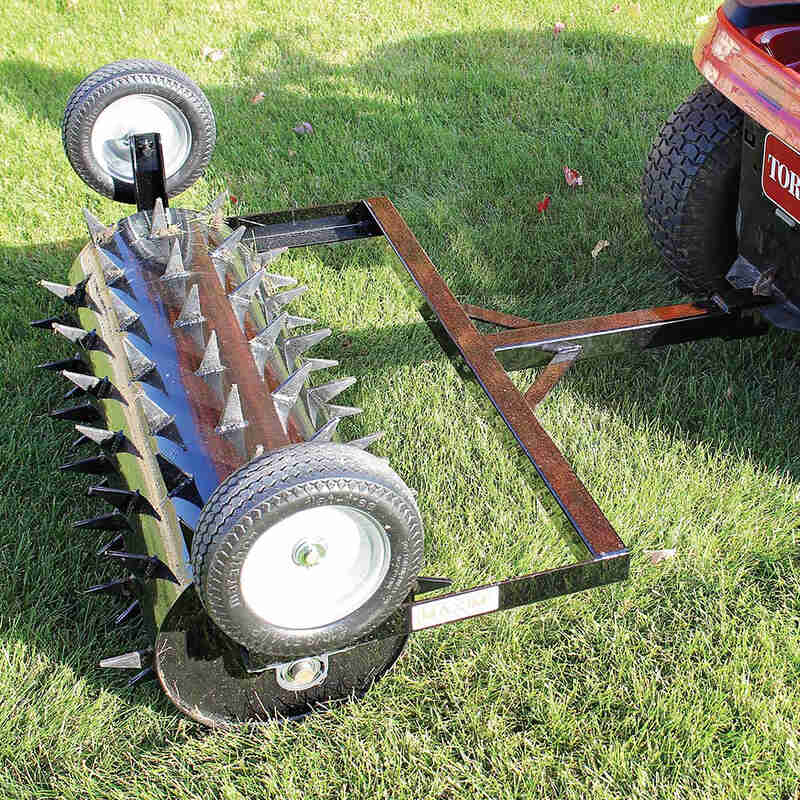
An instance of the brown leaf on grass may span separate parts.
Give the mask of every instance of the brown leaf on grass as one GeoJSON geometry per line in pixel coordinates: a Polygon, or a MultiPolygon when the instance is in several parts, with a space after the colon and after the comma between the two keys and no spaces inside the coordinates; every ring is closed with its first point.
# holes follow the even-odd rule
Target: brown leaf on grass
{"type": "Polygon", "coordinates": [[[299,136],[308,135],[314,132],[313,126],[308,122],[302,122],[295,126],[292,130],[299,136]]]}
{"type": "Polygon", "coordinates": [[[295,156],[296,156],[296,151],[292,150],[294,149],[289,148],[288,151],[288,155],[291,159],[292,158],[295,156]]]}
{"type": "Polygon", "coordinates": [[[664,561],[674,558],[676,554],[676,548],[671,549],[651,550],[645,550],[644,553],[649,559],[652,565],[657,565],[664,561]]]}
{"type": "Polygon", "coordinates": [[[566,24],[560,21],[556,21],[554,25],[553,30],[553,34],[554,38],[558,38],[559,34],[566,29],[566,24]]]}
{"type": "Polygon", "coordinates": [[[620,12],[621,11],[621,7],[619,3],[616,3],[612,6],[610,14],[616,14],[620,12]]]}
{"type": "Polygon", "coordinates": [[[224,58],[225,54],[223,50],[209,47],[210,46],[204,46],[202,53],[203,58],[212,62],[216,62],[224,58]]]}
{"type": "Polygon", "coordinates": [[[601,252],[606,248],[609,247],[610,243],[608,240],[599,240],[596,244],[591,251],[591,255],[593,259],[596,259],[601,252]]]}
{"type": "Polygon", "coordinates": [[[254,95],[250,100],[251,104],[257,104],[262,102],[265,98],[265,93],[262,91],[254,95]]]}
{"type": "Polygon", "coordinates": [[[571,169],[569,166],[565,165],[563,169],[566,182],[569,187],[583,186],[583,178],[581,174],[575,170],[571,169]]]}

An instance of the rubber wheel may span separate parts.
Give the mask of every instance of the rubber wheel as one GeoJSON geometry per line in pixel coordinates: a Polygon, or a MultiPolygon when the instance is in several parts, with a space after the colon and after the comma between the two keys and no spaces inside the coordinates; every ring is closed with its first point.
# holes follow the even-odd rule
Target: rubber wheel
{"type": "Polygon", "coordinates": [[[689,289],[711,293],[727,286],[724,277],[737,255],[737,216],[741,155],[741,136],[744,116],[741,111],[711,85],[703,84],[669,118],[652,146],[646,162],[642,183],[642,200],[647,223],[654,240],[666,262],[678,274],[689,289]]]}
{"type": "Polygon", "coordinates": [[[191,553],[196,590],[208,614],[224,633],[253,652],[295,656],[325,653],[346,647],[379,626],[409,595],[422,562],[423,534],[421,519],[411,491],[385,462],[359,449],[342,444],[309,442],[283,448],[252,461],[229,476],[210,496],[197,523],[191,553]]]}
{"type": "Polygon", "coordinates": [[[212,109],[201,89],[184,73],[161,62],[146,60],[123,60],[106,65],[85,78],[73,91],[67,103],[62,123],[62,139],[66,154],[74,170],[85,183],[102,195],[124,203],[136,203],[132,171],[125,138],[132,133],[156,132],[161,133],[165,164],[167,194],[172,197],[183,191],[200,178],[212,155],[216,139],[216,127],[212,109]]]}

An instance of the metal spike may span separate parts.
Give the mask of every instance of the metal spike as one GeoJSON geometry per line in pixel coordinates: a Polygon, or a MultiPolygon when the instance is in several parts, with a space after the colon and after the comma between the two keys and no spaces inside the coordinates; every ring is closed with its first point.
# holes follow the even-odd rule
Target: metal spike
{"type": "Polygon", "coordinates": [[[215,196],[212,200],[206,207],[204,211],[205,214],[213,216],[218,214],[222,210],[228,199],[229,193],[227,189],[225,189],[215,196]]]}
{"type": "MultiPolygon", "coordinates": [[[[297,285],[298,281],[297,279],[291,276],[286,276],[278,274],[269,273],[265,273],[266,282],[275,288],[284,287],[292,287],[297,285]]],[[[263,265],[265,262],[261,261],[263,265]]]]}
{"type": "Polygon", "coordinates": [[[289,338],[284,341],[283,346],[284,354],[287,366],[293,365],[299,356],[307,351],[313,346],[331,335],[331,329],[322,329],[311,333],[289,338]]]}
{"type": "Polygon", "coordinates": [[[377,432],[366,436],[352,440],[347,443],[349,445],[364,450],[368,448],[376,441],[383,437],[384,433],[382,432],[377,432]]]}
{"type": "Polygon", "coordinates": [[[82,435],[71,444],[70,450],[74,451],[75,450],[82,445],[90,441],[86,436],[82,435]]]}
{"type": "Polygon", "coordinates": [[[327,403],[357,382],[355,377],[345,377],[316,386],[308,390],[308,395],[312,397],[320,403],[327,403]]]}
{"type": "Polygon", "coordinates": [[[50,416],[56,419],[78,422],[90,423],[102,420],[102,416],[98,409],[90,403],[84,403],[69,407],[60,409],[50,412],[50,416]]]}
{"type": "Polygon", "coordinates": [[[268,350],[275,346],[277,339],[281,332],[288,318],[288,314],[282,313],[253,337],[250,341],[251,351],[254,344],[268,350]]]}
{"type": "Polygon", "coordinates": [[[169,281],[187,278],[191,273],[185,269],[184,265],[179,241],[177,239],[172,242],[170,253],[165,271],[161,278],[162,281],[169,281]]]}
{"type": "Polygon", "coordinates": [[[65,370],[76,372],[89,372],[90,368],[80,353],[76,353],[72,358],[39,364],[36,368],[61,372],[65,370]]]}
{"type": "Polygon", "coordinates": [[[173,498],[178,497],[196,505],[202,507],[204,503],[194,478],[192,475],[183,475],[168,493],[168,497],[173,498]]]}
{"type": "Polygon", "coordinates": [[[327,422],[314,433],[309,441],[322,442],[328,442],[332,441],[336,429],[342,417],[335,417],[327,422]]]}
{"type": "Polygon", "coordinates": [[[88,332],[82,329],[70,326],[53,323],[52,330],[60,334],[72,342],[77,344],[86,349],[92,349],[101,350],[105,352],[110,352],[105,344],[94,329],[88,332]]]}
{"type": "Polygon", "coordinates": [[[292,409],[298,400],[301,391],[312,369],[311,365],[307,362],[288,377],[271,395],[275,409],[285,432],[287,431],[288,419],[292,409]]]}
{"type": "Polygon", "coordinates": [[[348,377],[336,380],[308,389],[307,393],[309,412],[313,424],[316,424],[317,414],[320,409],[329,401],[340,394],[356,382],[356,378],[352,377],[348,377]]]}
{"type": "Polygon", "coordinates": [[[91,497],[97,497],[109,503],[124,514],[141,513],[147,514],[158,520],[162,519],[150,502],[141,494],[139,490],[133,491],[122,489],[99,486],[93,486],[88,489],[87,495],[91,497]]]}
{"type": "Polygon", "coordinates": [[[200,377],[204,377],[210,374],[224,371],[225,367],[221,362],[217,338],[216,331],[212,331],[210,336],[200,365],[194,374],[200,377]]]}
{"type": "Polygon", "coordinates": [[[154,666],[147,666],[127,681],[127,687],[132,687],[142,682],[156,678],[154,666]]]}
{"type": "Polygon", "coordinates": [[[67,285],[49,281],[43,279],[38,281],[38,285],[46,289],[62,300],[66,300],[72,297],[76,291],[76,287],[73,285],[67,285]]]}
{"type": "Polygon", "coordinates": [[[153,651],[149,649],[138,650],[103,659],[99,662],[99,666],[104,668],[121,669],[142,669],[152,657],[153,651]]]}
{"type": "Polygon", "coordinates": [[[303,365],[311,365],[311,370],[315,371],[328,368],[332,368],[338,366],[339,362],[335,360],[314,358],[307,358],[303,360],[303,365]]]}
{"type": "Polygon", "coordinates": [[[316,320],[310,318],[288,315],[286,325],[288,329],[292,329],[300,327],[307,327],[316,324],[316,320]]]}
{"type": "Polygon", "coordinates": [[[362,413],[362,409],[357,407],[346,406],[331,404],[324,404],[322,407],[323,412],[328,419],[354,416],[362,413]]]}
{"type": "Polygon", "coordinates": [[[131,604],[113,619],[113,624],[118,625],[122,624],[125,622],[141,613],[141,608],[139,600],[134,600],[131,604]]]}
{"type": "Polygon", "coordinates": [[[123,534],[119,533],[113,538],[98,549],[95,556],[100,557],[104,556],[107,551],[117,549],[125,546],[125,538],[123,534]]]}
{"type": "Polygon", "coordinates": [[[264,277],[264,270],[259,270],[253,274],[235,288],[228,296],[231,305],[241,328],[244,332],[244,322],[246,314],[250,307],[253,297],[259,288],[264,277]]]}
{"type": "Polygon", "coordinates": [[[56,323],[68,325],[76,321],[68,314],[56,316],[42,319],[34,320],[28,324],[32,327],[42,329],[51,329],[53,324],[56,323]]]}
{"type": "Polygon", "coordinates": [[[233,253],[241,241],[246,231],[246,226],[241,225],[218,246],[210,255],[223,288],[225,289],[227,265],[232,259],[233,253]]]}
{"type": "Polygon", "coordinates": [[[113,461],[104,454],[86,458],[60,465],[59,470],[63,472],[75,472],[94,475],[105,474],[116,471],[116,467],[113,461]]]}
{"type": "Polygon", "coordinates": [[[167,232],[168,224],[163,202],[162,197],[157,197],[154,204],[151,219],[151,223],[150,238],[158,238],[163,236],[167,232]]]}
{"type": "Polygon", "coordinates": [[[117,293],[112,290],[110,293],[112,307],[116,315],[120,330],[125,330],[131,326],[139,320],[140,315],[131,308],[119,297],[117,293]]]}
{"type": "Polygon", "coordinates": [[[75,529],[103,530],[110,531],[130,531],[132,528],[126,516],[118,511],[114,511],[106,514],[74,522],[72,526],[75,529]]]}
{"type": "Polygon", "coordinates": [[[95,251],[99,261],[100,265],[106,283],[109,287],[114,284],[124,276],[124,271],[116,262],[107,251],[97,246],[95,251]]]}
{"type": "Polygon", "coordinates": [[[129,364],[131,373],[132,380],[136,381],[140,380],[149,373],[155,369],[156,364],[142,352],[127,338],[127,337],[123,339],[123,344],[129,364]]]}
{"type": "Polygon", "coordinates": [[[128,597],[132,594],[135,584],[135,580],[133,576],[108,582],[103,584],[92,586],[84,590],[84,594],[112,594],[122,597],[128,597]]]}
{"type": "Polygon", "coordinates": [[[275,248],[267,251],[263,251],[258,254],[261,266],[264,266],[274,261],[283,254],[288,251],[288,247],[283,247],[281,248],[275,248]]]}
{"type": "Polygon", "coordinates": [[[120,551],[107,551],[106,556],[119,561],[128,569],[139,577],[145,579],[160,579],[167,580],[176,583],[180,583],[170,570],[158,557],[120,551]]]}
{"type": "Polygon", "coordinates": [[[83,341],[88,337],[88,332],[81,328],[74,327],[57,323],[53,323],[52,329],[74,343],[83,345],[83,341]]]}
{"type": "Polygon", "coordinates": [[[89,440],[93,441],[103,447],[110,443],[118,434],[109,430],[77,424],[75,428],[84,437],[89,440]]]}
{"type": "Polygon", "coordinates": [[[87,208],[83,208],[83,213],[90,237],[95,245],[100,245],[109,241],[113,236],[115,228],[104,226],[87,208]]]}
{"type": "Polygon", "coordinates": [[[252,356],[253,356],[259,375],[263,381],[265,367],[270,351],[276,344],[278,337],[283,330],[286,322],[287,314],[284,312],[252,338],[249,343],[252,356]]]}
{"type": "Polygon", "coordinates": [[[264,298],[265,309],[270,317],[277,315],[284,306],[303,294],[309,289],[304,285],[298,287],[274,294],[264,298]]]}
{"type": "Polygon", "coordinates": [[[110,391],[111,386],[110,381],[106,378],[100,379],[95,376],[87,374],[62,370],[61,375],[70,381],[75,385],[75,389],[70,392],[70,396],[77,396],[81,394],[90,394],[97,397],[103,396],[107,396],[110,391]]]}
{"type": "Polygon", "coordinates": [[[200,305],[199,288],[196,283],[191,288],[182,307],[181,311],[174,324],[174,327],[178,328],[197,325],[205,321],[205,317],[202,314],[200,305]]]}
{"type": "Polygon", "coordinates": [[[174,416],[170,415],[159,406],[144,393],[139,398],[139,402],[148,424],[149,431],[151,435],[155,435],[166,429],[169,426],[174,424],[175,420],[174,416]]]}
{"type": "Polygon", "coordinates": [[[232,384],[224,410],[218,425],[215,430],[223,436],[232,431],[243,429],[249,424],[244,417],[240,396],[237,384],[232,384]]]}

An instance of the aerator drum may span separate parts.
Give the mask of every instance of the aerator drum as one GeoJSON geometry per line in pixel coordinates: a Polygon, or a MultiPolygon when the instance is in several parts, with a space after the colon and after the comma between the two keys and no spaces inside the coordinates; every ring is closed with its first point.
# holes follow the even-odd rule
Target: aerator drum
{"type": "MultiPolygon", "coordinates": [[[[336,426],[360,409],[332,402],[355,381],[326,375],[337,362],[310,356],[311,348],[331,333],[292,313],[292,301],[307,290],[277,268],[278,251],[258,254],[243,241],[244,228],[232,231],[223,221],[224,194],[202,211],[166,208],[162,199],[109,227],[85,210],[91,240],[76,258],[67,284],[41,282],[68,305],[70,314],[37,322],[70,342],[67,358],[41,366],[61,373],[71,386],[68,404],[51,414],[76,426],[80,454],[62,469],[96,477],[88,495],[109,504],[106,512],[76,523],[76,528],[106,531],[109,539],[99,551],[119,573],[88,592],[118,597],[117,624],[142,617],[149,638],[126,654],[105,658],[101,665],[134,670],[132,682],[155,676],[171,700],[190,717],[212,726],[298,715],[362,693],[397,660],[406,636],[386,637],[354,648],[412,596],[422,559],[423,530],[414,495],[385,461],[365,451],[379,435],[340,442],[336,426]]],[[[131,203],[137,196],[129,142],[135,133],[159,132],[167,194],[174,195],[197,179],[210,159],[215,137],[213,113],[201,90],[184,74],[155,61],[121,61],[96,71],[74,89],[62,123],[65,150],[79,177],[102,194],[131,203]]]]}

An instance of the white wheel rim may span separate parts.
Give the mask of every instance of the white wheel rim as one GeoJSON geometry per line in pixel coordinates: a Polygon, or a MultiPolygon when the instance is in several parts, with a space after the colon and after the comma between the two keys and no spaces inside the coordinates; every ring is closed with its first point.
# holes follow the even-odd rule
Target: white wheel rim
{"type": "Polygon", "coordinates": [[[91,134],[91,152],[101,168],[114,178],[128,182],[133,182],[133,172],[130,158],[129,139],[134,134],[154,132],[160,133],[166,176],[174,175],[187,160],[192,144],[191,128],[183,112],[170,101],[152,94],[130,94],[110,103],[99,115],[93,126],[91,134]]]}
{"type": "Polygon", "coordinates": [[[380,523],[367,513],[342,505],[330,505],[299,511],[274,525],[257,539],[246,556],[240,574],[240,590],[244,602],[255,615],[272,625],[290,629],[306,629],[325,626],[345,617],[363,605],[380,587],[389,569],[391,549],[388,537],[380,523]]]}

